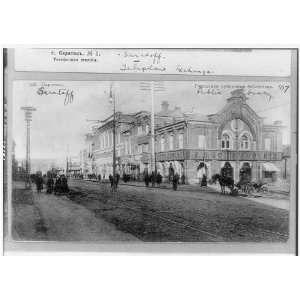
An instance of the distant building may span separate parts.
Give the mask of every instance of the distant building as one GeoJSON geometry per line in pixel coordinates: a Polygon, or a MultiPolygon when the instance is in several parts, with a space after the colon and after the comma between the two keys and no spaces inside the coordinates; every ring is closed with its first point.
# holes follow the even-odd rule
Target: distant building
{"type": "Polygon", "coordinates": [[[80,163],[80,173],[86,177],[88,174],[92,174],[94,170],[93,169],[93,146],[94,140],[95,138],[93,133],[90,133],[85,135],[85,148],[80,151],[79,159],[80,163]]]}
{"type": "MultiPolygon", "coordinates": [[[[206,166],[209,179],[214,173],[219,173],[224,164],[228,161],[232,169],[232,175],[235,181],[239,181],[240,169],[246,166],[251,180],[274,181],[278,177],[283,176],[282,124],[279,120],[271,124],[264,124],[263,120],[247,103],[247,99],[242,90],[235,90],[227,100],[225,106],[217,114],[207,115],[182,112],[178,106],[171,110],[166,101],[162,102],[161,109],[155,116],[155,156],[156,168],[166,179],[171,162],[175,170],[180,176],[184,174],[186,182],[192,183],[197,181],[197,169],[202,161],[206,166]]],[[[124,114],[118,113],[117,118],[119,120],[116,132],[117,171],[122,175],[123,173],[130,174],[133,179],[141,180],[145,171],[151,166],[151,114],[145,110],[134,114],[124,114]]],[[[112,124],[112,115],[93,133],[93,142],[92,155],[94,159],[95,166],[93,170],[95,173],[107,176],[112,173],[112,149],[113,145],[112,124]]]]}

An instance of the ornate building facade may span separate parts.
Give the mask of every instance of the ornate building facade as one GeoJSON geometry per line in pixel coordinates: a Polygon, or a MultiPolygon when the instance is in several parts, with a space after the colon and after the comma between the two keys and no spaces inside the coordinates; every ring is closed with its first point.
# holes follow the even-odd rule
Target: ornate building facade
{"type": "MultiPolygon", "coordinates": [[[[252,181],[274,181],[282,172],[283,165],[282,154],[282,125],[279,120],[271,124],[264,124],[263,120],[247,103],[247,99],[242,90],[235,90],[227,100],[225,106],[217,114],[205,115],[182,112],[180,108],[169,109],[168,102],[162,102],[161,111],[155,114],[155,162],[156,168],[166,179],[168,175],[168,170],[171,163],[175,170],[180,176],[184,175],[187,183],[197,182],[197,169],[200,163],[204,162],[207,168],[207,175],[209,179],[214,173],[218,173],[227,160],[232,168],[232,175],[235,181],[239,180],[240,170],[246,166],[252,181]]],[[[134,114],[117,114],[120,121],[116,127],[117,170],[121,175],[125,173],[131,175],[133,179],[142,180],[145,170],[149,170],[153,159],[151,153],[152,145],[151,140],[151,112],[144,111],[134,114]]],[[[106,120],[105,124],[97,129],[93,136],[93,157],[96,164],[93,172],[108,176],[112,171],[112,116],[106,120]]]]}

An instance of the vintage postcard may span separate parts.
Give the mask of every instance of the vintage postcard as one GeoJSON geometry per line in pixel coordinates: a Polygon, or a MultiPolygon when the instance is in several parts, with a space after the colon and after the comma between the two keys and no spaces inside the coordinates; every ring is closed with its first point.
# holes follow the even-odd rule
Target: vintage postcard
{"type": "Polygon", "coordinates": [[[4,214],[5,228],[4,243],[6,252],[23,251],[111,251],[233,253],[296,253],[297,183],[298,49],[238,49],[72,48],[17,48],[4,50],[4,110],[5,155],[4,184],[5,189],[4,214]]]}

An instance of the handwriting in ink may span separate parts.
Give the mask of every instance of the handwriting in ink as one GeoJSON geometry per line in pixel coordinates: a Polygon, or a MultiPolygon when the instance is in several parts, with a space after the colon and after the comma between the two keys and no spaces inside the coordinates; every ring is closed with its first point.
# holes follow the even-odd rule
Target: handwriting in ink
{"type": "Polygon", "coordinates": [[[261,95],[266,96],[268,101],[271,101],[272,97],[273,96],[269,93],[265,91],[258,91],[248,90],[246,94],[250,96],[251,95],[261,95]]]}
{"type": "Polygon", "coordinates": [[[213,73],[212,71],[208,70],[202,70],[194,69],[190,66],[186,67],[182,67],[181,65],[177,65],[176,70],[180,73],[196,73],[200,75],[212,75],[213,73]]]}
{"type": "Polygon", "coordinates": [[[41,96],[46,95],[53,95],[64,96],[64,105],[67,105],[72,103],[74,99],[74,92],[75,91],[64,88],[61,88],[57,90],[51,90],[45,88],[45,87],[41,87],[37,89],[37,94],[41,96]]]}
{"type": "Polygon", "coordinates": [[[199,84],[195,84],[195,86],[197,94],[206,95],[220,95],[222,94],[220,89],[212,87],[206,88],[199,84]]]}
{"type": "MultiPolygon", "coordinates": [[[[152,60],[152,64],[160,64],[162,59],[165,59],[161,52],[156,51],[152,52],[141,52],[143,53],[136,52],[124,51],[122,54],[124,58],[130,58],[134,59],[145,58],[149,58],[152,60]]],[[[117,55],[121,55],[119,52],[117,55]]]]}
{"type": "Polygon", "coordinates": [[[150,65],[140,66],[137,64],[129,65],[125,63],[121,66],[120,71],[136,71],[140,72],[155,71],[159,71],[163,72],[167,69],[165,67],[161,67],[150,65]]]}

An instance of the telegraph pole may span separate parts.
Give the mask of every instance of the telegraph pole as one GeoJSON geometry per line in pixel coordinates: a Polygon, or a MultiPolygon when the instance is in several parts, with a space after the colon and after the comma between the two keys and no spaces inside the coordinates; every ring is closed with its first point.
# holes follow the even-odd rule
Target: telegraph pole
{"type": "Polygon", "coordinates": [[[115,100],[115,95],[113,95],[112,86],[111,84],[110,89],[110,93],[109,95],[110,101],[113,105],[113,191],[117,190],[116,189],[116,117],[115,100]]]}
{"type": "Polygon", "coordinates": [[[151,145],[152,143],[151,152],[151,170],[155,172],[156,175],[156,163],[155,142],[155,110],[154,105],[155,107],[154,100],[154,92],[158,92],[165,91],[165,87],[159,82],[156,82],[152,81],[150,82],[141,82],[140,85],[140,90],[147,91],[151,90],[151,145]]]}
{"type": "Polygon", "coordinates": [[[37,110],[34,107],[30,106],[25,106],[20,108],[23,110],[24,110],[25,114],[26,130],[26,171],[25,188],[27,189],[31,189],[31,185],[30,174],[31,170],[30,151],[30,123],[32,120],[32,112],[37,110]]]}
{"type": "Polygon", "coordinates": [[[152,171],[153,169],[155,176],[156,174],[156,166],[155,147],[155,125],[154,104],[154,83],[152,80],[151,85],[151,142],[152,146],[151,151],[152,171]]]}

